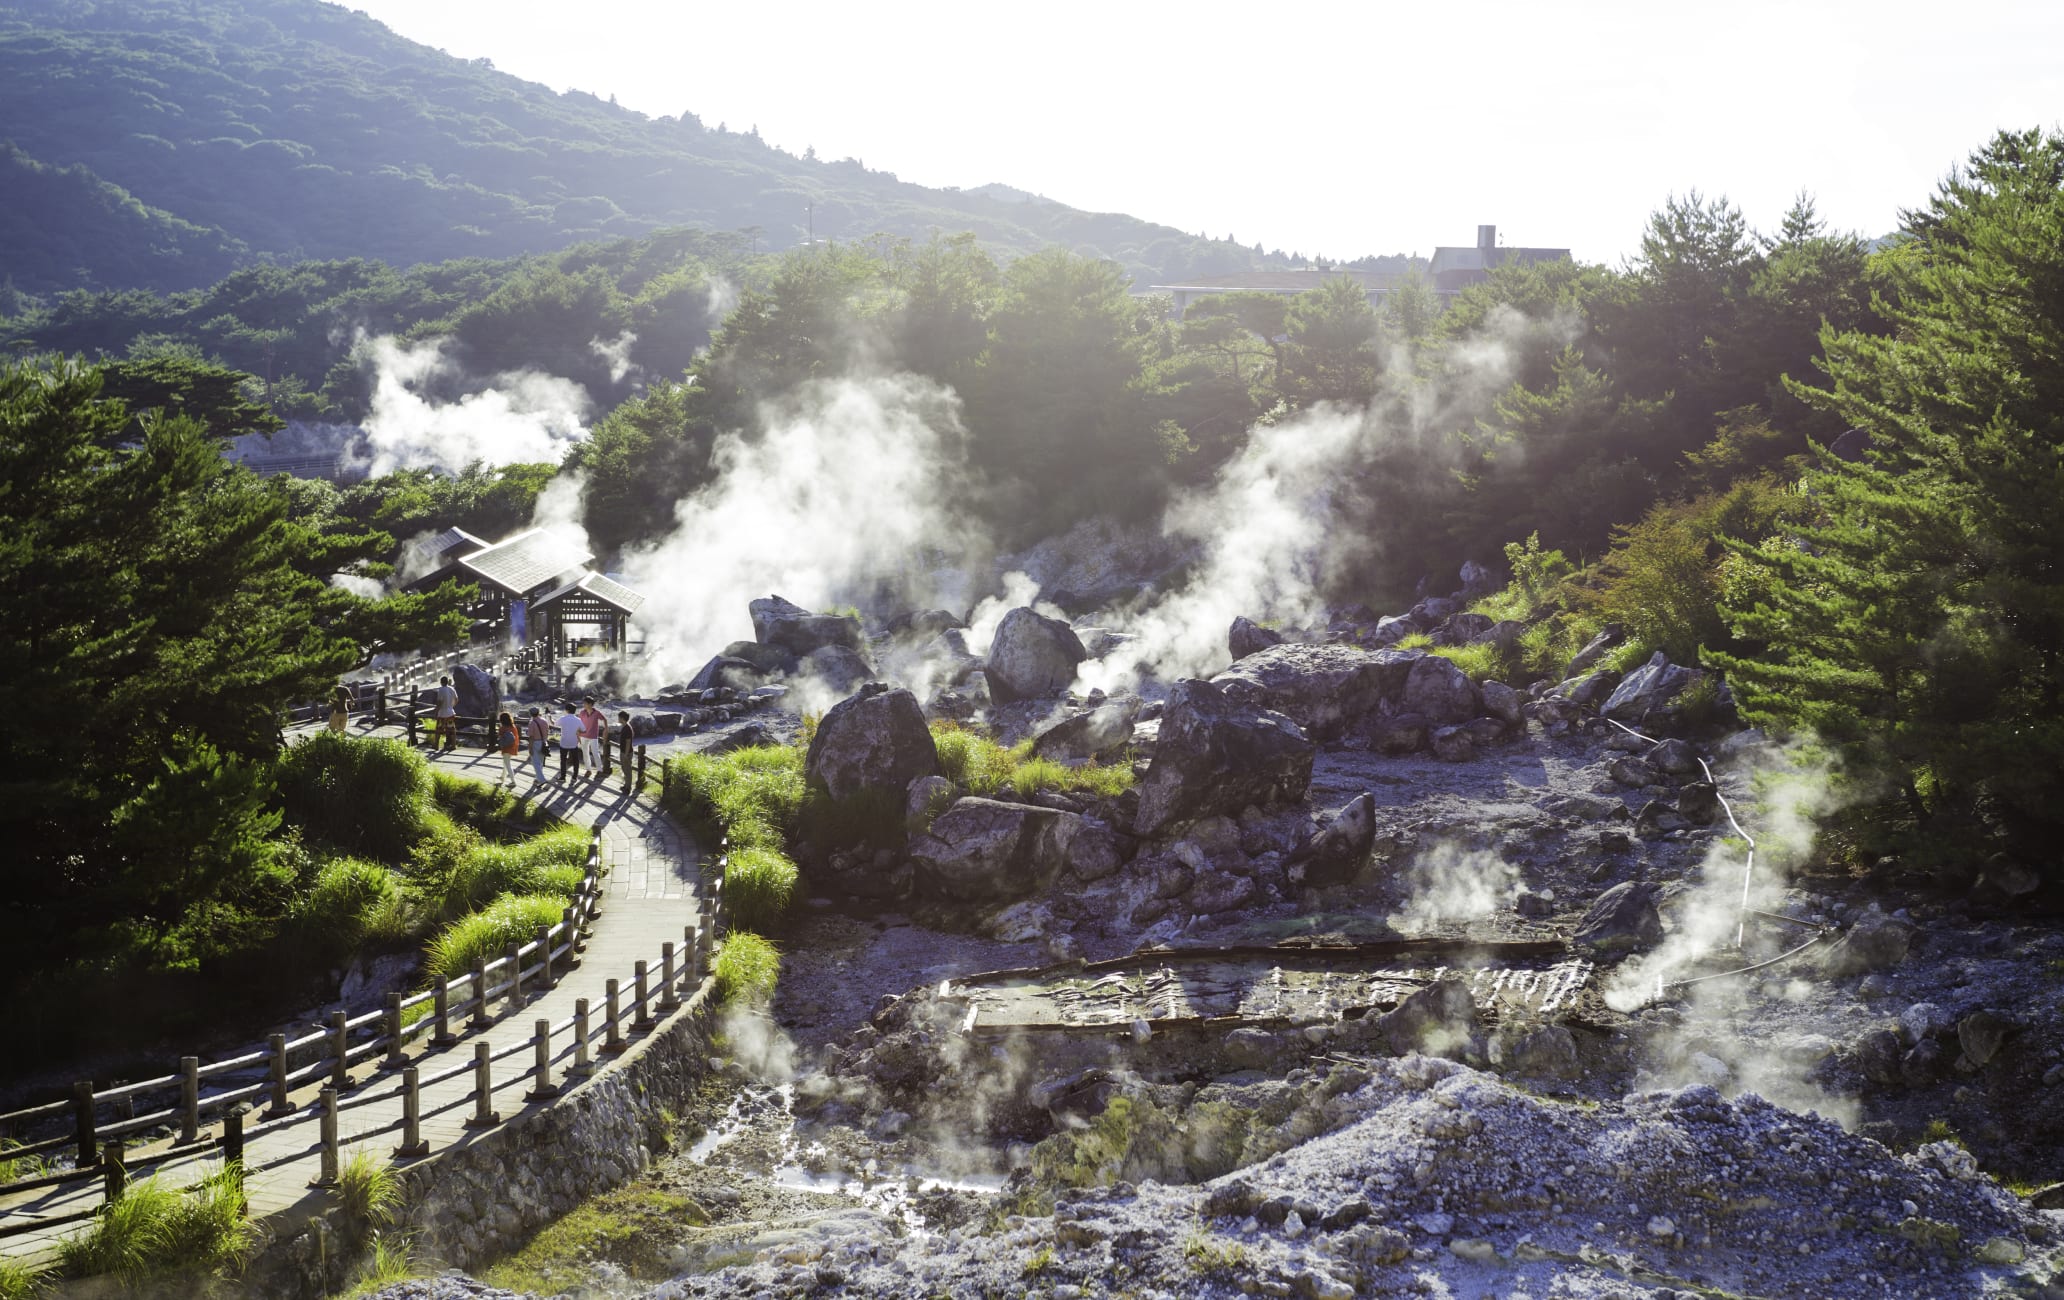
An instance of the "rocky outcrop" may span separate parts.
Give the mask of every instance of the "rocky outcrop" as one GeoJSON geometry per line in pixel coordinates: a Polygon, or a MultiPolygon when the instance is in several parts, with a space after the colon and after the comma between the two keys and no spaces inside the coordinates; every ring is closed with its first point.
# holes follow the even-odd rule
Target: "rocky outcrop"
{"type": "Polygon", "coordinates": [[[1177,683],[1164,709],[1155,757],[1140,787],[1136,831],[1148,836],[1177,821],[1301,799],[1309,783],[1316,749],[1293,720],[1279,713],[1237,701],[1212,682],[1192,679],[1177,683]]]}
{"type": "Polygon", "coordinates": [[[457,713],[463,717],[492,719],[500,709],[500,693],[495,678],[485,670],[470,664],[458,664],[451,671],[452,683],[457,695],[457,713]]]}
{"type": "Polygon", "coordinates": [[[864,647],[865,642],[858,620],[848,616],[812,613],[776,595],[753,600],[749,606],[756,639],[761,645],[778,649],[800,658],[826,646],[840,646],[857,651],[864,647]]]}
{"type": "Polygon", "coordinates": [[[1896,965],[1906,957],[1916,928],[1904,921],[1872,911],[1856,922],[1835,944],[1824,961],[1823,968],[1828,976],[1837,978],[1885,969],[1896,965]]]}
{"type": "Polygon", "coordinates": [[[1228,634],[1228,649],[1231,658],[1236,661],[1273,646],[1283,644],[1284,638],[1280,632],[1256,624],[1243,616],[1234,619],[1228,634]]]}
{"type": "Polygon", "coordinates": [[[1116,838],[1100,822],[1046,807],[981,798],[963,798],[956,801],[933,821],[929,832],[912,840],[907,853],[914,870],[914,900],[920,904],[990,904],[1023,898],[1047,889],[1062,871],[1073,869],[1086,880],[1111,875],[1121,864],[1116,838]]]}
{"type": "Polygon", "coordinates": [[[1419,657],[1410,664],[1398,701],[1397,712],[1421,716],[1434,726],[1448,726],[1461,723],[1484,713],[1481,689],[1457,666],[1443,657],[1428,655],[1419,657]]]}
{"type": "Polygon", "coordinates": [[[1089,656],[1075,632],[1066,622],[1040,615],[1026,606],[1009,611],[998,626],[985,667],[991,696],[1001,703],[1059,695],[1074,679],[1077,666],[1089,656]]]}
{"type": "Polygon", "coordinates": [[[1302,873],[1305,883],[1322,886],[1346,882],[1352,879],[1367,860],[1376,832],[1373,794],[1365,792],[1349,802],[1331,822],[1317,833],[1305,846],[1291,855],[1285,864],[1302,873]]]}
{"type": "Polygon", "coordinates": [[[1655,885],[1645,882],[1624,882],[1607,890],[1597,898],[1583,916],[1572,936],[1573,943],[1599,956],[1621,956],[1653,946],[1662,938],[1662,928],[1657,906],[1655,885]]]}
{"type": "Polygon", "coordinates": [[[805,773],[811,784],[821,786],[832,798],[842,800],[867,792],[883,792],[900,801],[912,780],[939,772],[937,751],[920,705],[910,691],[876,685],[835,704],[821,719],[806,756],[805,773]]]}
{"type": "Polygon", "coordinates": [[[720,650],[718,657],[746,661],[767,677],[785,675],[794,671],[798,661],[797,655],[787,649],[754,641],[736,641],[720,650]]]}
{"type": "Polygon", "coordinates": [[[1252,653],[1212,680],[1232,700],[1246,706],[1274,711],[1292,719],[1312,741],[1324,743],[1346,735],[1378,711],[1387,697],[1395,699],[1420,656],[1417,652],[1369,651],[1349,646],[1284,643],[1252,653]]]}
{"type": "Polygon", "coordinates": [[[1111,762],[1121,757],[1131,739],[1141,705],[1137,698],[1128,697],[1107,703],[1058,723],[1038,736],[1033,745],[1033,756],[1064,763],[1111,762]]]}
{"type": "Polygon", "coordinates": [[[1624,637],[1624,631],[1618,623],[1608,623],[1567,663],[1562,675],[1565,680],[1578,678],[1590,671],[1606,652],[1620,644],[1624,637]]]}
{"type": "Polygon", "coordinates": [[[1663,707],[1702,674],[1694,670],[1671,664],[1660,650],[1644,666],[1628,674],[1613,691],[1601,710],[1606,717],[1630,724],[1638,724],[1663,707]]]}
{"type": "Polygon", "coordinates": [[[860,653],[843,645],[825,645],[802,656],[797,671],[801,676],[816,679],[840,694],[847,694],[876,675],[874,669],[860,653]]]}

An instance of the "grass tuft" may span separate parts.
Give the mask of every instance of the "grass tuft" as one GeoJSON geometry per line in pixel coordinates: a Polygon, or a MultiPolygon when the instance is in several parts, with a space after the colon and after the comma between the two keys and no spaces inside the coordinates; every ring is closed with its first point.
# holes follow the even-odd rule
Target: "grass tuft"
{"type": "Polygon", "coordinates": [[[713,963],[714,991],[719,1005],[734,1002],[763,1003],[771,999],[778,980],[780,960],[779,951],[772,943],[758,935],[736,931],[725,938],[713,963]]]}
{"type": "Polygon", "coordinates": [[[754,847],[731,851],[724,883],[724,896],[733,924],[746,930],[759,930],[777,921],[791,905],[797,884],[798,870],[794,862],[778,850],[754,847]]]}
{"type": "Polygon", "coordinates": [[[342,1161],[332,1193],[343,1216],[362,1231],[383,1228],[393,1224],[403,1202],[404,1188],[398,1172],[368,1149],[360,1146],[342,1161]]]}
{"type": "Polygon", "coordinates": [[[246,1215],[243,1170],[234,1164],[203,1179],[195,1189],[183,1195],[165,1187],[154,1178],[132,1185],[120,1199],[105,1205],[87,1231],[60,1244],[59,1258],[65,1272],[74,1277],[110,1275],[132,1288],[161,1277],[241,1267],[256,1244],[258,1228],[246,1215]]]}
{"type": "Polygon", "coordinates": [[[383,1238],[374,1241],[369,1257],[352,1289],[340,1300],[360,1300],[394,1285],[417,1277],[422,1271],[413,1256],[413,1243],[405,1237],[383,1238]]]}
{"type": "Polygon", "coordinates": [[[425,973],[431,980],[447,980],[470,969],[476,958],[490,961],[502,955],[509,943],[529,943],[538,927],[558,924],[566,902],[557,894],[506,895],[482,910],[456,920],[431,942],[425,956],[425,973]]]}
{"type": "Polygon", "coordinates": [[[30,1300],[45,1293],[53,1279],[48,1271],[17,1260],[0,1258],[0,1300],[30,1300]]]}
{"type": "Polygon", "coordinates": [[[971,794],[987,798],[1008,791],[1023,799],[1042,791],[1077,792],[1112,798],[1132,786],[1134,777],[1129,764],[1071,766],[1033,756],[1030,740],[1008,749],[982,733],[951,722],[934,722],[932,729],[943,775],[971,794]]]}

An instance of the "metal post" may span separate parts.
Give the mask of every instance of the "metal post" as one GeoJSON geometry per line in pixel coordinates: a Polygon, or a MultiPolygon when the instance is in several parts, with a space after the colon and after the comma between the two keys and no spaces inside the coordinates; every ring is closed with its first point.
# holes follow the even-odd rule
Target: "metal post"
{"type": "Polygon", "coordinates": [[[74,1084],[73,1093],[78,1160],[78,1168],[92,1167],[98,1157],[96,1141],[95,1108],[91,1081],[82,1081],[74,1084]]]}
{"type": "Polygon", "coordinates": [[[619,981],[613,977],[606,981],[605,992],[606,1040],[601,1050],[606,1054],[616,1054],[625,1050],[620,1024],[620,996],[619,981]]]}
{"type": "Polygon", "coordinates": [[[575,1056],[572,1071],[584,1074],[591,1068],[589,1045],[590,1023],[589,1001],[585,998],[576,999],[573,1021],[575,1056]]]}
{"type": "Polygon", "coordinates": [[[320,1094],[320,1140],[321,1152],[319,1176],[313,1185],[324,1187],[335,1185],[339,1174],[338,1127],[338,1093],[333,1087],[324,1087],[320,1094]]]}
{"type": "Polygon", "coordinates": [[[491,1047],[486,1041],[478,1041],[475,1047],[474,1059],[475,1079],[475,1112],[465,1123],[467,1127],[477,1128],[491,1126],[499,1122],[499,1116],[492,1108],[492,1076],[491,1047]]]}
{"type": "Polygon", "coordinates": [[[526,1095],[526,1100],[543,1100],[558,1096],[559,1090],[551,1080],[551,1050],[550,1046],[551,1026],[549,1019],[539,1018],[534,1023],[534,1045],[535,1049],[534,1086],[526,1095]]]}
{"type": "Polygon", "coordinates": [[[433,1029],[429,1044],[434,1047],[444,1047],[454,1044],[457,1040],[450,1030],[449,1013],[449,983],[440,975],[436,981],[433,993],[433,1029]]]}
{"type": "Polygon", "coordinates": [[[419,1067],[410,1064],[402,1072],[403,1128],[402,1144],[395,1151],[396,1157],[411,1159],[427,1155],[428,1145],[421,1135],[420,1112],[419,1067]]]}
{"type": "Polygon", "coordinates": [[[124,1155],[124,1143],[116,1138],[106,1143],[101,1153],[101,1163],[105,1199],[111,1203],[121,1199],[126,1189],[127,1177],[124,1155]]]}
{"type": "Polygon", "coordinates": [[[541,972],[541,981],[544,988],[549,989],[554,981],[552,963],[552,942],[550,928],[542,925],[536,928],[536,940],[539,949],[541,972]]]}
{"type": "Polygon", "coordinates": [[[471,973],[473,1002],[473,1010],[469,1028],[480,1030],[487,1028],[492,1022],[488,1006],[488,988],[485,957],[476,956],[471,973]]]}
{"type": "Polygon", "coordinates": [[[511,1009],[521,1006],[524,999],[522,986],[523,982],[522,962],[519,945],[512,940],[507,946],[506,956],[510,969],[510,982],[506,1005],[511,1009]]]}
{"type": "Polygon", "coordinates": [[[641,959],[634,963],[634,985],[635,991],[632,1028],[637,1031],[649,1030],[654,1023],[648,1009],[648,978],[647,963],[641,959]]]}
{"type": "Polygon", "coordinates": [[[288,1077],[288,1057],[285,1034],[277,1033],[269,1036],[268,1047],[270,1058],[271,1090],[271,1101],[266,1113],[267,1117],[278,1117],[290,1113],[293,1108],[289,1099],[288,1077]]]}
{"type": "Polygon", "coordinates": [[[340,1009],[332,1014],[330,1027],[331,1049],[334,1055],[331,1077],[331,1087],[341,1091],[351,1086],[353,1081],[349,1073],[347,1015],[340,1009]]]}
{"type": "Polygon", "coordinates": [[[383,1069],[398,1070],[406,1064],[403,1035],[402,1010],[403,995],[398,992],[389,992],[386,1001],[385,1028],[388,1041],[388,1047],[383,1069]]]}
{"type": "Polygon", "coordinates": [[[199,1057],[185,1056],[180,1058],[181,1124],[180,1145],[190,1144],[199,1140],[199,1057]]]}

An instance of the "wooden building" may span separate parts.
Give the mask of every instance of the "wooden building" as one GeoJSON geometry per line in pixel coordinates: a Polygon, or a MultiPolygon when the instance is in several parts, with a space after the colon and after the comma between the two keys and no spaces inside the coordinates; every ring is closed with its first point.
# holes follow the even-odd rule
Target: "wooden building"
{"type": "Polygon", "coordinates": [[[598,651],[620,654],[630,649],[629,620],[646,598],[629,588],[587,568],[593,553],[545,529],[533,528],[492,543],[455,528],[438,535],[430,544],[437,563],[431,572],[406,585],[409,591],[428,591],[449,580],[478,587],[479,597],[470,609],[476,641],[498,639],[516,647],[535,646],[543,663],[551,663],[566,655],[598,651]]]}

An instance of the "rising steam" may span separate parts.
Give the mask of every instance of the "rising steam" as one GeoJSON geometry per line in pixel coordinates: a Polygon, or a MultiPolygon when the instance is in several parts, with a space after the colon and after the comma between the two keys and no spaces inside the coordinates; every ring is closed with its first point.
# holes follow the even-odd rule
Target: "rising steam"
{"type": "Polygon", "coordinates": [[[456,473],[475,463],[495,466],[524,462],[558,462],[575,442],[585,438],[589,402],[585,391],[569,380],[527,370],[500,373],[477,382],[469,381],[447,351],[447,339],[408,344],[387,335],[360,340],[357,357],[374,371],[371,410],[365,429],[371,448],[370,472],[378,476],[398,469],[437,468],[456,473]],[[468,389],[452,400],[443,400],[439,392],[468,389]]]}

